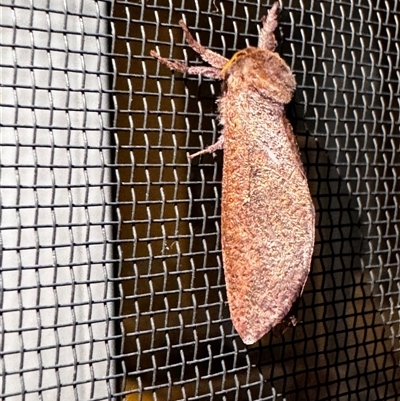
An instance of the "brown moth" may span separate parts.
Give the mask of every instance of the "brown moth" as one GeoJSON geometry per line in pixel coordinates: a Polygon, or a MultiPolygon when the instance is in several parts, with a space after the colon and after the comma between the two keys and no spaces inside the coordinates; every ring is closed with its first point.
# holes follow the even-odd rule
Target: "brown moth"
{"type": "Polygon", "coordinates": [[[195,156],[224,148],[221,219],[222,231],[222,251],[228,300],[232,322],[244,343],[253,344],[285,318],[297,298],[301,295],[309,273],[314,244],[315,224],[315,212],[293,131],[285,115],[285,104],[289,103],[296,86],[294,77],[289,67],[274,50],[276,46],[274,31],[277,26],[278,1],[264,18],[259,37],[258,47],[249,47],[236,53],[230,60],[202,46],[194,40],[184,22],[180,21],[187,43],[212,67],[191,67],[179,62],[168,61],[153,50],[150,54],[171,69],[190,74],[198,74],[224,81],[223,94],[218,101],[219,119],[223,127],[221,136],[215,144],[191,156],[195,156]]]}

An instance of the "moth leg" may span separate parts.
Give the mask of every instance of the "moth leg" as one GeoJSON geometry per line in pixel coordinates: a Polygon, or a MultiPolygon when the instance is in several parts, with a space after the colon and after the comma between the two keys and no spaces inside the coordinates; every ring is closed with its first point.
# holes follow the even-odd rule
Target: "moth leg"
{"type": "Polygon", "coordinates": [[[180,20],[179,23],[182,28],[184,32],[185,38],[187,42],[193,50],[199,54],[203,60],[207,62],[212,66],[220,69],[224,67],[229,60],[219,54],[208,49],[204,47],[194,39],[186,25],[183,20],[180,20]]]}
{"type": "Polygon", "coordinates": [[[150,53],[153,57],[157,58],[159,62],[165,65],[172,70],[174,70],[193,75],[202,75],[210,78],[217,79],[222,79],[221,73],[220,69],[213,67],[201,67],[196,66],[192,67],[178,61],[171,61],[165,58],[161,57],[158,53],[151,49],[150,53]]]}
{"type": "Polygon", "coordinates": [[[276,1],[268,12],[268,15],[263,17],[263,25],[260,32],[258,46],[260,49],[264,49],[272,51],[276,50],[275,49],[277,44],[274,32],[278,25],[277,16],[277,11],[280,4],[276,1]]]}
{"type": "Polygon", "coordinates": [[[224,137],[222,134],[215,143],[207,147],[207,148],[197,152],[191,155],[189,155],[189,159],[192,159],[200,155],[207,153],[212,153],[216,151],[217,150],[223,149],[224,145],[224,137]]]}

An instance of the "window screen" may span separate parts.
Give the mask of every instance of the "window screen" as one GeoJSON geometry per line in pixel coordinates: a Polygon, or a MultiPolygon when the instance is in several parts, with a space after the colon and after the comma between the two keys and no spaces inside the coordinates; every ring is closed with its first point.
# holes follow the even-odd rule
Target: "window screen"
{"type": "Polygon", "coordinates": [[[296,132],[317,215],[315,249],[310,276],[297,306],[297,327],[278,327],[253,346],[245,346],[231,325],[226,295],[221,250],[220,209],[223,153],[207,154],[188,163],[187,155],[214,143],[220,132],[215,102],[221,91],[219,81],[174,73],[157,63],[148,53],[155,48],[162,56],[196,65],[204,64],[185,42],[178,21],[183,17],[197,41],[228,58],[237,50],[256,43],[261,19],[273,3],[269,1],[212,0],[198,1],[4,0],[1,5],[1,166],[0,175],[1,335],[0,340],[1,400],[228,400],[397,400],[399,395],[399,234],[400,160],[399,123],[400,5],[398,1],[368,0],[317,1],[282,0],[277,51],[293,70],[299,87],[286,111],[296,132]]]}

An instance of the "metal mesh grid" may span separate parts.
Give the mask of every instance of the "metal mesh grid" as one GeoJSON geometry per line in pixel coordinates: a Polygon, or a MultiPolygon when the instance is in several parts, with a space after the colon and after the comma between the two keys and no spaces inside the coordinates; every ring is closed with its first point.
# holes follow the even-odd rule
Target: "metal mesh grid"
{"type": "Polygon", "coordinates": [[[228,57],[236,50],[257,42],[257,23],[273,2],[247,1],[72,1],[64,2],[8,0],[1,3],[2,63],[0,208],[1,278],[1,399],[17,399],[236,400],[396,400],[399,395],[399,219],[398,215],[399,123],[399,26],[400,6],[397,1],[284,1],[279,30],[279,52],[295,72],[298,89],[288,111],[299,141],[317,212],[317,237],[311,274],[298,307],[299,325],[284,332],[278,328],[253,347],[245,347],[232,328],[227,307],[220,247],[220,183],[223,154],[209,155],[188,164],[186,154],[213,143],[218,134],[215,100],[220,90],[218,81],[175,75],[148,56],[151,49],[158,48],[162,56],[201,63],[185,43],[177,21],[183,17],[201,43],[228,57]]]}

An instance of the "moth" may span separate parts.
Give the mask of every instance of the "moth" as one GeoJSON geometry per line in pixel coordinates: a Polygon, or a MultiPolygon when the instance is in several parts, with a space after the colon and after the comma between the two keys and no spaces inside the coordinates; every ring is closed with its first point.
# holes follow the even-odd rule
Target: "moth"
{"type": "Polygon", "coordinates": [[[201,151],[194,154],[190,158],[220,149],[224,150],[221,215],[222,247],[223,262],[230,314],[234,326],[245,344],[253,344],[285,318],[297,298],[302,294],[309,272],[313,252],[315,231],[315,212],[297,143],[290,124],[285,115],[285,106],[292,98],[296,83],[290,68],[275,51],[276,43],[274,32],[278,24],[277,20],[278,2],[276,2],[263,19],[257,47],[249,47],[235,53],[230,60],[204,47],[193,38],[184,22],[180,21],[187,43],[211,66],[188,66],[181,62],[165,59],[153,50],[150,54],[170,69],[189,74],[201,75],[223,81],[223,93],[218,101],[219,119],[222,126],[221,135],[216,143],[201,151]]]}

